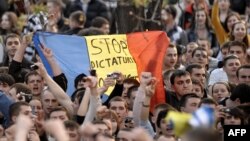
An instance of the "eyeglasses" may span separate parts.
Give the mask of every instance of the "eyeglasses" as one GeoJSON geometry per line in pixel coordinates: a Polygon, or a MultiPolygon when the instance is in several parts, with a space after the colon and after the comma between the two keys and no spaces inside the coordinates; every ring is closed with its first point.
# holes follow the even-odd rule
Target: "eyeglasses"
{"type": "Polygon", "coordinates": [[[19,42],[17,41],[8,41],[10,42],[6,42],[8,43],[6,44],[10,46],[14,44],[15,45],[19,45],[19,42]]]}

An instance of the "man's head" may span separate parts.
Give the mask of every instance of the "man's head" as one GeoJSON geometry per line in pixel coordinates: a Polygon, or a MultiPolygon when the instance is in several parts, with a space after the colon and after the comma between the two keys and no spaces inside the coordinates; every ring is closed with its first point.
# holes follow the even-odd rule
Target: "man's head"
{"type": "Polygon", "coordinates": [[[192,113],[198,109],[198,106],[201,100],[201,98],[194,93],[189,93],[191,94],[187,94],[181,97],[180,104],[180,110],[181,112],[192,113]]]}
{"type": "Polygon", "coordinates": [[[230,99],[231,101],[227,104],[230,104],[226,106],[230,107],[234,107],[237,106],[241,104],[245,104],[250,103],[250,86],[246,84],[243,83],[238,85],[233,89],[231,96],[230,94],[230,99]]]}
{"type": "Polygon", "coordinates": [[[16,122],[18,116],[22,114],[23,115],[30,116],[31,119],[32,117],[32,110],[29,104],[25,102],[15,102],[17,103],[13,103],[10,107],[9,110],[9,114],[11,122],[14,123],[16,122]]]}
{"type": "Polygon", "coordinates": [[[11,75],[3,73],[0,73],[0,90],[4,92],[6,94],[8,94],[9,91],[11,86],[15,83],[15,81],[13,77],[11,75]]]}
{"type": "Polygon", "coordinates": [[[178,57],[177,53],[177,49],[175,45],[174,44],[170,44],[168,48],[167,49],[166,54],[163,61],[163,69],[174,69],[175,66],[177,62],[178,57]]]}
{"type": "Polygon", "coordinates": [[[110,101],[108,106],[110,110],[111,110],[115,111],[118,116],[119,120],[119,122],[122,122],[128,114],[128,105],[125,99],[121,98],[123,97],[115,96],[117,97],[112,98],[110,101]]]}
{"type": "Polygon", "coordinates": [[[245,123],[245,116],[244,112],[240,109],[236,107],[232,108],[227,108],[223,110],[225,114],[225,115],[224,119],[223,117],[221,121],[222,125],[244,125],[245,123]]]}
{"type": "Polygon", "coordinates": [[[55,14],[52,16],[56,16],[57,19],[59,17],[57,17],[60,12],[61,14],[61,11],[65,5],[64,4],[62,1],[63,0],[47,0],[47,9],[49,14],[55,14]]]}
{"type": "Polygon", "coordinates": [[[76,121],[69,120],[67,121],[66,122],[65,120],[64,125],[66,129],[70,139],[69,141],[80,141],[80,135],[78,129],[79,131],[79,127],[78,123],[74,122],[76,121]]]}
{"type": "Polygon", "coordinates": [[[175,7],[171,5],[169,5],[164,9],[162,9],[161,14],[162,21],[166,23],[173,22],[175,19],[177,15],[177,11],[175,7]]]}
{"type": "Polygon", "coordinates": [[[236,73],[238,69],[241,65],[240,61],[238,57],[234,55],[230,55],[226,57],[225,57],[223,61],[224,62],[223,69],[227,74],[229,77],[235,77],[236,75],[236,73]]]}
{"type": "Polygon", "coordinates": [[[50,113],[52,109],[56,108],[59,104],[58,102],[49,89],[45,89],[45,91],[44,89],[41,96],[43,108],[45,112],[46,115],[50,115],[48,114],[50,113]]]}
{"type": "Polygon", "coordinates": [[[104,31],[105,34],[109,34],[110,30],[110,25],[108,20],[103,17],[97,17],[93,19],[91,23],[91,26],[94,27],[98,28],[104,31]]]}
{"type": "Polygon", "coordinates": [[[125,80],[124,78],[123,84],[123,88],[122,97],[125,98],[127,97],[128,89],[133,86],[139,86],[140,84],[136,79],[132,78],[126,78],[125,80]]]}
{"type": "Polygon", "coordinates": [[[240,59],[241,64],[245,64],[246,60],[246,54],[247,46],[245,45],[246,44],[240,41],[231,41],[229,45],[228,52],[230,53],[228,54],[235,55],[240,59]]]}
{"type": "Polygon", "coordinates": [[[236,75],[239,81],[239,83],[244,83],[250,85],[250,65],[244,65],[240,67],[239,67],[236,73],[236,75]]]}
{"type": "Polygon", "coordinates": [[[74,81],[75,90],[76,89],[85,88],[85,84],[86,80],[84,79],[87,77],[86,74],[82,73],[83,74],[79,74],[78,77],[77,75],[74,81]]]}
{"type": "Polygon", "coordinates": [[[6,36],[4,41],[6,52],[11,59],[13,58],[16,52],[21,46],[21,40],[19,35],[11,33],[12,34],[9,34],[6,36]]]}
{"type": "MultiPolygon", "coordinates": [[[[210,52],[211,47],[211,43],[207,40],[209,39],[201,39],[201,38],[197,40],[197,45],[198,43],[199,47],[203,48],[208,52],[210,52]]],[[[210,57],[212,54],[209,54],[210,57]]]]}
{"type": "Polygon", "coordinates": [[[215,110],[217,105],[219,104],[213,99],[211,98],[204,98],[204,100],[203,98],[199,104],[199,107],[206,106],[214,109],[215,110]]]}
{"type": "Polygon", "coordinates": [[[198,48],[198,44],[194,42],[191,42],[187,44],[186,49],[186,55],[185,53],[186,59],[186,63],[188,63],[189,64],[192,58],[192,53],[195,48],[198,48]]]}
{"type": "Polygon", "coordinates": [[[133,86],[129,88],[128,91],[127,95],[128,99],[127,104],[128,102],[129,110],[133,111],[132,110],[133,106],[137,91],[138,91],[138,87],[140,86],[133,86]]]}
{"type": "Polygon", "coordinates": [[[44,86],[44,81],[41,75],[39,74],[35,71],[30,71],[32,72],[27,73],[25,77],[25,82],[30,89],[31,89],[33,96],[40,96],[44,86]]]}
{"type": "Polygon", "coordinates": [[[49,114],[49,119],[58,119],[64,122],[70,119],[70,117],[67,111],[64,107],[56,107],[52,109],[49,114]]]}
{"type": "Polygon", "coordinates": [[[167,109],[160,111],[158,114],[156,124],[158,128],[162,134],[163,135],[168,136],[172,136],[174,135],[173,126],[165,120],[165,118],[167,115],[169,111],[174,111],[171,109],[167,109]]]}
{"type": "Polygon", "coordinates": [[[231,42],[229,40],[227,43],[226,41],[223,45],[222,43],[221,50],[221,52],[224,59],[229,53],[229,46],[231,42]]]}
{"type": "Polygon", "coordinates": [[[207,50],[203,49],[205,48],[197,47],[199,48],[195,48],[192,53],[192,63],[194,63],[199,64],[205,68],[206,68],[206,66],[208,63],[208,55],[207,50]]]}
{"type": "Polygon", "coordinates": [[[189,72],[192,79],[195,79],[201,82],[203,86],[204,87],[205,87],[206,81],[206,74],[205,67],[204,69],[201,65],[197,64],[191,64],[186,67],[186,71],[189,72]]]}
{"type": "Polygon", "coordinates": [[[179,98],[184,95],[188,93],[191,93],[192,91],[192,83],[190,75],[187,71],[179,70],[177,70],[171,75],[170,80],[171,84],[173,89],[177,95],[178,99],[179,98]]]}
{"type": "Polygon", "coordinates": [[[70,19],[69,21],[69,25],[71,29],[78,28],[83,28],[86,21],[86,17],[84,13],[81,11],[74,11],[76,12],[71,13],[69,19],[70,19]]]}

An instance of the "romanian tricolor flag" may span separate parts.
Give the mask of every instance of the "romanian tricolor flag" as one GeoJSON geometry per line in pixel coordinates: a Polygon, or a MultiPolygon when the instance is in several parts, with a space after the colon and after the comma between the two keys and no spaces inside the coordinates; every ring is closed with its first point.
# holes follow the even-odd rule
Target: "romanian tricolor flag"
{"type": "Polygon", "coordinates": [[[147,32],[141,32],[128,34],[89,36],[82,37],[69,35],[65,35],[43,32],[38,32],[34,34],[33,39],[36,48],[48,72],[51,74],[51,69],[41,50],[41,44],[42,44],[51,49],[57,62],[68,79],[68,88],[67,92],[70,96],[74,90],[74,78],[81,73],[89,74],[89,68],[96,69],[99,80],[99,85],[101,86],[105,77],[110,73],[114,71],[121,71],[127,77],[139,78],[138,76],[141,72],[146,71],[151,72],[158,80],[156,93],[152,99],[151,104],[152,108],[156,104],[165,102],[165,94],[163,86],[162,71],[163,58],[169,43],[169,40],[165,32],[157,31],[151,31],[147,32]]]}

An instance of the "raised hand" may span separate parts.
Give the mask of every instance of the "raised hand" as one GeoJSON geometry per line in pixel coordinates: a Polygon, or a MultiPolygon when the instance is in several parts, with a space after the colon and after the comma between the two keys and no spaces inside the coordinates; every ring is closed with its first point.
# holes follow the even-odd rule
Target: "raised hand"
{"type": "Polygon", "coordinates": [[[157,81],[155,77],[152,77],[150,81],[146,87],[145,90],[145,94],[146,96],[151,98],[154,94],[155,93],[155,89],[157,84],[157,81]]]}
{"type": "Polygon", "coordinates": [[[147,86],[148,86],[149,82],[150,83],[152,79],[152,73],[150,72],[142,72],[140,78],[140,86],[144,88],[147,86]]]}

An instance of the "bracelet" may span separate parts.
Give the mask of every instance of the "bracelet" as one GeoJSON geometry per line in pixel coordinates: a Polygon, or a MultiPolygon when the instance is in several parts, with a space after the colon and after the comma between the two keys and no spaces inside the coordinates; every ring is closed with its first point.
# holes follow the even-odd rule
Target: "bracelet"
{"type": "Polygon", "coordinates": [[[145,105],[143,101],[142,106],[145,107],[150,107],[150,105],[145,105]]]}

